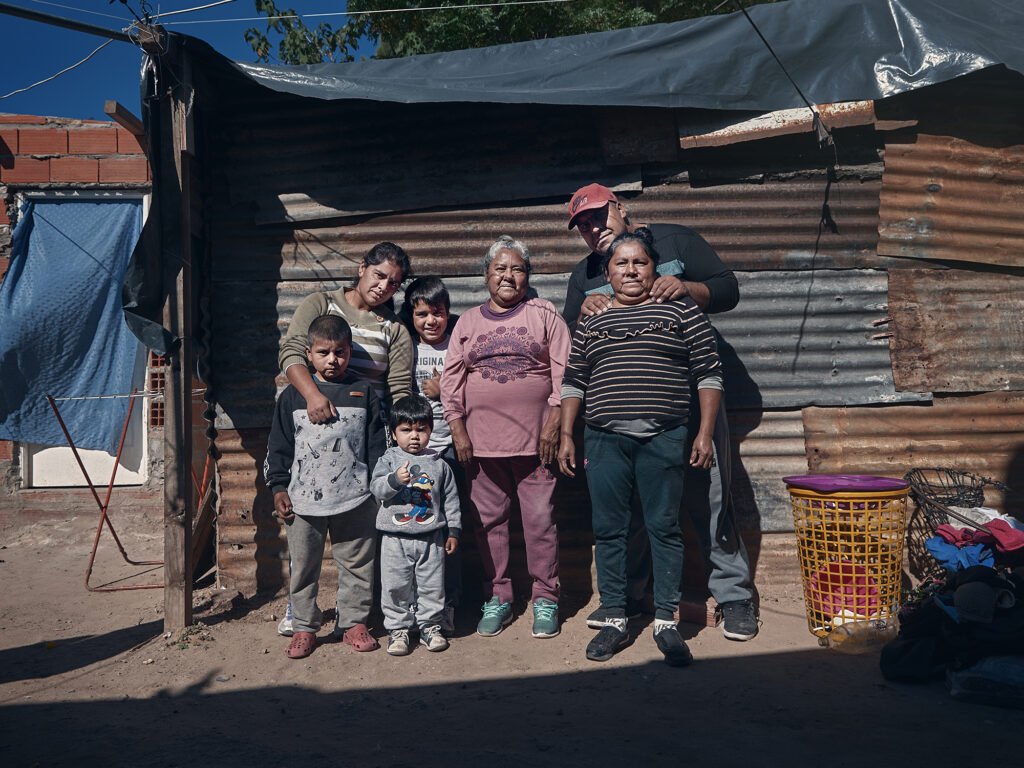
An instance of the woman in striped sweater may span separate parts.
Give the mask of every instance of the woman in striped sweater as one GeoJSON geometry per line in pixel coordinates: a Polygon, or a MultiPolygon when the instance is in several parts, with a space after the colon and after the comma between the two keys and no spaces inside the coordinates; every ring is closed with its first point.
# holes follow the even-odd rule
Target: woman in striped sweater
{"type": "Polygon", "coordinates": [[[604,267],[615,298],[607,312],[583,318],[577,326],[563,382],[559,460],[561,471],[572,478],[576,465],[572,426],[585,398],[584,464],[591,496],[598,588],[607,623],[587,646],[587,658],[604,662],[626,644],[626,545],[633,493],[638,494],[651,543],[654,571],[655,622],[654,639],[669,665],[683,666],[693,660],[675,625],[674,615],[679,603],[683,553],[679,521],[686,459],[693,466],[708,469],[713,458],[712,433],[722,394],[721,366],[712,329],[705,316],[690,297],[663,303],[654,302],[649,294],[657,275],[658,258],[647,229],[621,235],[610,246],[604,267]],[[689,457],[685,457],[691,378],[696,380],[703,418],[689,457]]]}

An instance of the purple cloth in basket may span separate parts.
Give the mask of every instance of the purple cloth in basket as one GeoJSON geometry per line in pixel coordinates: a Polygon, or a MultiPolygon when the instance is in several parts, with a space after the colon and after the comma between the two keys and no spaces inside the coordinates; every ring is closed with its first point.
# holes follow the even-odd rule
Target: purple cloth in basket
{"type": "Polygon", "coordinates": [[[892,491],[905,489],[909,487],[908,483],[901,479],[869,475],[827,474],[813,475],[789,476],[782,479],[788,486],[823,493],[892,491]]]}

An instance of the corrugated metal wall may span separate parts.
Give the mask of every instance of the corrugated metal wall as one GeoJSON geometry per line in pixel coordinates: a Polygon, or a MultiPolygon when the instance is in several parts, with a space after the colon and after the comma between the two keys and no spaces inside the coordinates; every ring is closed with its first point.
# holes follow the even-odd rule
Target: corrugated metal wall
{"type": "Polygon", "coordinates": [[[993,272],[959,270],[911,270],[895,272],[890,276],[889,303],[891,315],[893,373],[899,388],[940,392],[969,392],[1024,389],[1024,277],[993,272]]]}
{"type": "MultiPolygon", "coordinates": [[[[920,285],[919,317],[942,283],[936,273],[914,278],[920,267],[947,265],[916,260],[880,242],[913,217],[906,211],[929,206],[931,180],[902,187],[903,209],[878,207],[898,177],[889,175],[889,157],[902,174],[908,167],[886,143],[886,169],[870,158],[886,140],[864,128],[839,141],[863,143],[864,164],[847,166],[829,193],[837,234],[819,227],[825,184],[823,172],[806,172],[806,158],[791,162],[793,173],[768,173],[704,187],[690,186],[683,151],[679,165],[645,165],[643,193],[622,194],[636,222],[683,223],[701,232],[738,273],[743,298],[735,311],[712,318],[724,338],[736,469],[733,490],[742,526],[753,532],[789,530],[792,524],[782,475],[814,471],[875,471],[896,475],[923,463],[1007,473],[1024,451],[1020,403],[1008,395],[929,401],[949,367],[908,377],[909,329],[920,325],[902,288],[920,285]]],[[[584,252],[577,235],[565,229],[565,201],[575,184],[597,179],[628,182],[634,169],[574,177],[584,165],[562,164],[555,169],[553,187],[537,181],[546,163],[566,145],[553,131],[580,141],[587,114],[550,121],[516,141],[537,146],[517,148],[503,176],[508,204],[454,203],[450,209],[258,226],[257,221],[359,208],[363,186],[375,172],[384,181],[368,191],[366,199],[423,208],[398,194],[392,166],[401,163],[412,179],[452,164],[459,185],[479,176],[486,189],[459,192],[458,199],[492,200],[493,169],[476,156],[496,138],[457,132],[457,162],[442,130],[399,143],[402,132],[378,130],[372,107],[348,115],[351,125],[324,136],[346,117],[338,109],[302,102],[302,112],[236,110],[218,133],[225,145],[208,199],[213,258],[212,295],[214,384],[218,395],[221,583],[246,593],[281,584],[284,552],[259,473],[274,396],[282,381],[276,369],[276,345],[299,301],[311,291],[336,288],[352,276],[362,254],[377,241],[393,240],[408,250],[418,273],[445,276],[457,311],[483,300],[480,260],[491,240],[505,232],[528,242],[536,260],[532,284],[540,295],[560,305],[567,273],[584,252]],[[350,145],[337,137],[355,132],[363,143],[350,145]],[[309,200],[281,196],[302,192],[309,200]],[[359,172],[345,175],[350,161],[359,172]]],[[[589,537],[577,490],[561,495],[565,561],[589,569],[589,537]]],[[[979,334],[975,355],[964,357],[968,392],[992,389],[998,364],[977,365],[998,343],[979,334]]],[[[1006,173],[986,175],[975,168],[972,184],[981,185],[980,199],[1007,201],[1015,187],[1006,173]]],[[[791,159],[774,156],[779,139],[744,143],[744,159],[760,152],[778,172],[791,159]]],[[[739,167],[727,147],[700,150],[700,166],[739,167]]],[[[1017,242],[1005,237],[989,264],[1021,264],[1017,242]]],[[[1004,300],[977,315],[1013,324],[1020,307],[1004,300]]],[[[973,283],[960,304],[980,307],[992,276],[973,283]]],[[[609,143],[596,134],[585,141],[595,169],[609,143]]],[[[965,169],[982,157],[954,143],[950,149],[965,169]]],[[[979,248],[990,243],[995,217],[979,221],[979,248]]],[[[906,110],[920,109],[921,99],[884,116],[910,125],[906,110]]],[[[921,342],[934,360],[944,340],[924,334],[921,342]]],[[[417,194],[437,205],[437,180],[417,194]]],[[[412,115],[393,104],[384,109],[391,117],[412,115]]],[[[913,144],[905,132],[892,137],[902,147],[913,144]]],[[[943,102],[941,86],[931,90],[934,102],[943,102]]],[[[934,325],[951,339],[952,327],[934,325]]],[[[582,584],[583,574],[567,573],[582,584]]]]}

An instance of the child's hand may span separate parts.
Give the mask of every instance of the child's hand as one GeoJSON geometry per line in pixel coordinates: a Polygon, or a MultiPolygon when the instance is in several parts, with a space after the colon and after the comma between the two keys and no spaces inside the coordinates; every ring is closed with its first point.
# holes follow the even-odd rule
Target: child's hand
{"type": "Polygon", "coordinates": [[[440,400],[440,379],[441,375],[435,366],[432,370],[433,374],[432,378],[426,379],[420,383],[421,394],[431,400],[440,400]]]}
{"type": "Polygon", "coordinates": [[[409,470],[410,462],[406,461],[402,466],[395,470],[395,479],[402,485],[408,485],[411,480],[411,474],[409,470]]]}
{"type": "Polygon", "coordinates": [[[445,545],[445,551],[448,556],[454,554],[458,547],[459,541],[456,537],[449,536],[446,540],[445,545]]]}
{"type": "Polygon", "coordinates": [[[274,509],[280,519],[287,522],[294,518],[294,513],[292,503],[289,495],[287,491],[281,491],[274,494],[274,509]]]}

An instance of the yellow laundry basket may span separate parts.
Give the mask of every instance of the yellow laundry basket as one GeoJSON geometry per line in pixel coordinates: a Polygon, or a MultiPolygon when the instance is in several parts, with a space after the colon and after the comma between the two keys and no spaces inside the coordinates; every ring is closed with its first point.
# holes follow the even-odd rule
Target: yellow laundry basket
{"type": "Polygon", "coordinates": [[[863,475],[832,474],[783,477],[790,493],[809,629],[826,646],[830,632],[850,622],[885,621],[893,620],[899,605],[909,483],[901,479],[863,475]]]}

